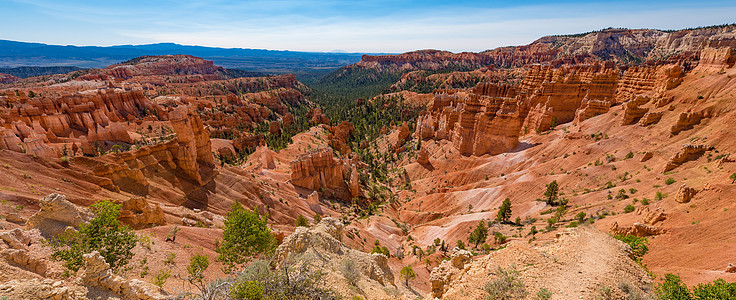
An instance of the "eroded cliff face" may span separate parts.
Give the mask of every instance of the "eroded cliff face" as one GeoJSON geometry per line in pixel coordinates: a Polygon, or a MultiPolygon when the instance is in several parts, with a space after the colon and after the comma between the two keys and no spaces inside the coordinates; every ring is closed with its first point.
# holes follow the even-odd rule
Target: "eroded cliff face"
{"type": "Polygon", "coordinates": [[[503,87],[494,87],[494,92],[487,95],[460,93],[447,94],[443,93],[436,95],[427,114],[418,119],[417,134],[425,139],[434,138],[451,140],[454,147],[464,154],[470,155],[499,154],[507,151],[518,145],[518,133],[521,127],[521,123],[519,103],[514,99],[504,95],[503,87]]]}
{"type": "Polygon", "coordinates": [[[0,131],[4,142],[0,143],[0,148],[15,151],[29,151],[40,156],[60,156],[62,145],[89,143],[110,141],[132,144],[133,140],[129,134],[125,123],[142,118],[141,111],[163,111],[160,107],[148,101],[140,90],[126,91],[99,90],[59,96],[40,96],[30,97],[25,93],[8,93],[0,98],[3,107],[0,111],[0,131]]]}
{"type": "Polygon", "coordinates": [[[297,186],[312,190],[319,190],[320,188],[329,189],[340,189],[346,187],[343,175],[343,165],[340,160],[335,158],[330,148],[321,148],[298,156],[296,160],[290,162],[291,176],[291,183],[295,186],[297,186]]]}
{"type": "Polygon", "coordinates": [[[181,178],[190,182],[196,186],[205,186],[213,177],[214,160],[211,150],[211,143],[208,130],[204,128],[201,120],[192,107],[182,106],[177,108],[170,113],[171,124],[176,136],[167,142],[143,147],[127,152],[109,154],[98,157],[78,157],[73,161],[91,169],[94,174],[102,179],[100,185],[110,190],[117,191],[124,191],[143,196],[148,195],[150,191],[149,177],[161,177],[177,186],[182,184],[175,178],[181,178]]]}
{"type": "Polygon", "coordinates": [[[718,28],[705,28],[672,32],[643,29],[608,29],[583,35],[549,36],[541,38],[528,45],[498,48],[478,53],[467,52],[457,53],[435,50],[425,50],[409,52],[397,55],[364,55],[360,62],[351,67],[380,69],[385,70],[436,70],[447,67],[476,69],[490,65],[498,67],[520,67],[531,64],[549,64],[556,67],[572,64],[590,64],[603,61],[611,61],[621,64],[637,64],[644,61],[682,64],[688,66],[696,64],[701,50],[707,47],[736,47],[736,34],[732,25],[718,28]]]}
{"type": "Polygon", "coordinates": [[[465,155],[499,154],[510,150],[517,146],[519,137],[527,134],[544,132],[560,124],[575,121],[576,124],[605,113],[614,105],[625,102],[624,123],[633,125],[646,115],[641,125],[646,126],[659,121],[662,112],[648,113],[650,108],[638,108],[652,100],[659,108],[672,101],[664,93],[680,84],[684,73],[680,65],[666,65],[630,68],[622,72],[611,63],[601,64],[556,67],[537,65],[530,66],[523,80],[516,84],[499,84],[483,82],[468,90],[435,90],[435,97],[428,107],[428,112],[417,120],[416,134],[423,139],[449,139],[455,148],[465,155]]]}

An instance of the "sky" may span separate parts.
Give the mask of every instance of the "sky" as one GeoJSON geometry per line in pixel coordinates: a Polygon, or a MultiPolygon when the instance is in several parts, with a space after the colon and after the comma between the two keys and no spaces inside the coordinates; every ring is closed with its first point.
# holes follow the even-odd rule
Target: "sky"
{"type": "Polygon", "coordinates": [[[398,53],[421,49],[438,49],[456,52],[485,50],[503,46],[528,44],[545,35],[579,33],[610,27],[676,29],[730,23],[736,23],[736,1],[680,1],[676,0],[598,1],[468,1],[456,0],[434,1],[385,0],[359,1],[320,0],[138,0],[115,1],[103,0],[89,1],[69,0],[0,0],[0,39],[61,45],[91,45],[100,46],[170,42],[182,44],[218,47],[327,52],[336,51],[371,53],[398,53]]]}

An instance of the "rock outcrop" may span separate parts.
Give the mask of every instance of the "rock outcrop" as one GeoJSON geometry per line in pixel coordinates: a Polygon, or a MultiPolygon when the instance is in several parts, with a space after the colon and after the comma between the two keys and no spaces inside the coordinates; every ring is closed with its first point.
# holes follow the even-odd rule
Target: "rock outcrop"
{"type": "Polygon", "coordinates": [[[0,73],[0,84],[12,83],[16,81],[20,80],[20,78],[9,74],[0,73]]]}
{"type": "Polygon", "coordinates": [[[658,123],[661,119],[663,115],[663,112],[648,112],[641,117],[638,123],[638,125],[643,127],[650,126],[650,125],[658,123]]]}
{"type": "Polygon", "coordinates": [[[81,272],[81,280],[84,285],[93,288],[98,288],[108,292],[115,296],[123,297],[125,299],[138,299],[155,300],[172,299],[173,297],[161,294],[159,288],[149,283],[136,279],[129,280],[113,273],[109,265],[97,251],[83,255],[84,261],[84,268],[81,272]]]}
{"type": "Polygon", "coordinates": [[[214,158],[211,151],[211,143],[209,133],[203,126],[201,119],[191,106],[179,106],[169,114],[170,121],[177,137],[178,150],[174,154],[178,168],[202,185],[206,182],[200,173],[199,165],[203,164],[210,167],[214,166],[214,158]]]}
{"type": "Polygon", "coordinates": [[[394,276],[388,265],[388,259],[382,254],[369,254],[349,248],[342,243],[343,225],[340,220],[327,216],[312,228],[304,227],[297,227],[294,233],[285,238],[276,250],[274,256],[274,261],[279,269],[293,261],[310,263],[310,270],[319,270],[326,272],[325,281],[334,287],[339,286],[347,286],[343,275],[339,273],[345,262],[349,261],[354,264],[357,280],[357,288],[364,289],[380,290],[385,286],[393,286],[394,276]]]}
{"type": "Polygon", "coordinates": [[[736,265],[734,265],[731,263],[729,263],[725,270],[726,273],[736,273],[736,265]]]}
{"type": "Polygon", "coordinates": [[[642,216],[643,222],[648,225],[654,225],[659,222],[664,221],[667,217],[667,215],[662,208],[657,208],[650,212],[649,206],[644,206],[637,209],[636,213],[642,216]]]}
{"type": "Polygon", "coordinates": [[[312,124],[329,124],[330,122],[329,118],[325,115],[322,112],[320,108],[313,108],[304,116],[309,119],[312,124]]]}
{"type": "MultiPolygon", "coordinates": [[[[214,157],[211,151],[211,142],[208,131],[203,125],[198,115],[189,106],[179,106],[170,113],[171,123],[176,134],[175,138],[164,143],[142,147],[136,150],[111,154],[93,158],[83,157],[76,157],[74,162],[90,168],[98,180],[97,184],[104,188],[114,191],[125,191],[141,196],[146,196],[149,192],[148,176],[162,176],[166,179],[181,178],[200,186],[207,184],[213,177],[214,157]],[[160,173],[166,170],[168,174],[160,173]]],[[[179,179],[172,183],[180,185],[179,179]]]]}
{"type": "Polygon", "coordinates": [[[88,299],[88,290],[81,286],[68,286],[63,280],[56,281],[52,279],[42,279],[35,278],[28,280],[13,280],[0,284],[0,298],[15,299],[37,299],[66,300],[77,300],[88,299]]]}
{"type": "Polygon", "coordinates": [[[28,248],[32,242],[31,237],[24,231],[18,228],[8,231],[0,232],[0,257],[15,265],[45,277],[48,268],[46,258],[35,253],[28,248]],[[7,248],[2,245],[3,241],[7,248]]]}
{"type": "Polygon", "coordinates": [[[698,62],[697,71],[703,71],[707,70],[712,71],[719,71],[723,69],[733,67],[736,62],[736,49],[729,47],[705,47],[701,52],[700,61],[698,62]]]}
{"type": "Polygon", "coordinates": [[[144,198],[140,197],[135,197],[123,202],[121,208],[119,220],[123,223],[134,229],[140,229],[148,227],[165,225],[166,223],[164,213],[160,206],[158,204],[152,205],[144,198]]]}
{"type": "Polygon", "coordinates": [[[678,119],[675,124],[671,127],[670,131],[673,136],[678,134],[683,131],[691,129],[696,125],[700,124],[702,119],[708,117],[707,115],[702,112],[698,111],[699,112],[684,112],[679,115],[678,119]]]}
{"type": "Polygon", "coordinates": [[[649,102],[651,98],[639,95],[634,98],[634,99],[629,101],[624,104],[624,111],[623,118],[620,125],[629,125],[637,123],[648,111],[650,109],[638,107],[649,102]]]}
{"type": "Polygon", "coordinates": [[[6,149],[20,152],[21,148],[40,156],[58,156],[59,150],[49,144],[64,139],[74,141],[83,136],[87,143],[111,141],[110,142],[134,143],[123,123],[142,117],[142,111],[161,111],[161,108],[147,100],[141,91],[116,91],[99,90],[89,92],[60,95],[49,94],[48,96],[30,98],[23,94],[7,94],[5,102],[14,103],[0,109],[0,125],[4,124],[0,130],[0,149],[6,149]],[[23,143],[19,148],[19,139],[23,143]]]}
{"type": "Polygon", "coordinates": [[[437,267],[432,270],[430,276],[430,280],[432,292],[432,296],[436,298],[442,298],[443,295],[448,288],[449,283],[452,282],[454,276],[459,272],[465,268],[465,264],[471,261],[473,255],[468,251],[457,248],[453,248],[450,260],[445,260],[437,267]]]}
{"type": "Polygon", "coordinates": [[[349,189],[350,193],[353,198],[358,197],[361,195],[360,188],[360,183],[358,171],[356,167],[352,165],[349,180],[349,189]]]}
{"type": "Polygon", "coordinates": [[[575,115],[574,124],[578,124],[583,121],[598,115],[604,114],[610,110],[611,101],[601,100],[596,100],[584,99],[580,108],[576,111],[575,115]]]}
{"type": "Polygon", "coordinates": [[[63,232],[68,227],[76,228],[95,217],[87,208],[80,207],[68,201],[64,195],[53,193],[40,200],[40,210],[29,218],[26,225],[32,228],[38,228],[44,237],[50,237],[55,236],[63,232]]]}
{"type": "Polygon", "coordinates": [[[444,92],[435,95],[427,114],[420,117],[417,122],[418,136],[425,139],[431,137],[450,140],[455,148],[465,155],[499,154],[507,151],[518,145],[518,138],[522,121],[519,103],[513,99],[508,97],[511,92],[507,86],[499,86],[489,90],[491,95],[465,94],[457,93],[449,94],[444,92]]]}
{"type": "Polygon", "coordinates": [[[418,163],[422,165],[427,165],[430,163],[429,160],[429,154],[426,149],[422,147],[419,151],[417,155],[417,163],[418,163]]]}
{"type": "Polygon", "coordinates": [[[320,148],[308,153],[299,155],[296,160],[290,162],[291,176],[291,184],[312,190],[317,190],[321,188],[332,189],[344,188],[345,184],[343,174],[343,167],[339,160],[334,157],[330,148],[320,148]]]}
{"type": "Polygon", "coordinates": [[[698,192],[696,189],[689,187],[684,184],[682,185],[681,185],[675,197],[675,201],[679,203],[688,203],[698,192]]]}
{"type": "Polygon", "coordinates": [[[611,234],[616,235],[631,235],[639,237],[644,237],[663,234],[668,231],[663,228],[654,227],[652,226],[640,223],[635,223],[629,227],[623,227],[619,226],[617,222],[614,222],[610,229],[611,234]]]}
{"type": "Polygon", "coordinates": [[[219,71],[225,71],[220,67],[214,66],[213,62],[200,58],[189,55],[160,55],[158,56],[144,56],[119,64],[109,66],[102,71],[108,75],[120,78],[129,78],[133,76],[168,75],[173,75],[214,74],[219,71]]]}
{"type": "Polygon", "coordinates": [[[353,124],[347,121],[344,121],[339,124],[334,126],[328,126],[329,133],[327,137],[329,141],[329,146],[343,154],[350,153],[351,150],[349,145],[347,144],[350,138],[354,134],[355,130],[353,124]]]}
{"type": "Polygon", "coordinates": [[[672,157],[665,167],[664,172],[670,171],[676,168],[684,163],[688,161],[695,160],[702,156],[705,152],[711,150],[712,146],[700,144],[699,145],[685,144],[681,150],[676,154],[672,157]]]}
{"type": "Polygon", "coordinates": [[[651,152],[645,152],[641,159],[640,158],[640,162],[645,162],[653,158],[653,153],[651,152]]]}

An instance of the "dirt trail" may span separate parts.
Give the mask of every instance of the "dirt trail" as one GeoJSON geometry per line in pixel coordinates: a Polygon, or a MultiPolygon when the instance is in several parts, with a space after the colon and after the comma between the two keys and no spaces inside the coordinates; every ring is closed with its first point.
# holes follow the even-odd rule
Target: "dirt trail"
{"type": "Polygon", "coordinates": [[[524,241],[514,241],[506,248],[476,259],[450,283],[451,288],[445,293],[443,299],[474,299],[484,295],[483,287],[489,282],[495,279],[498,267],[508,269],[513,267],[520,272],[520,277],[524,282],[528,298],[535,299],[537,293],[542,287],[552,292],[552,299],[591,299],[609,289],[612,297],[624,299],[627,294],[621,287],[630,287],[631,293],[648,294],[651,289],[651,279],[647,273],[628,256],[628,246],[593,228],[578,228],[565,231],[554,241],[539,247],[534,248],[524,241]]]}

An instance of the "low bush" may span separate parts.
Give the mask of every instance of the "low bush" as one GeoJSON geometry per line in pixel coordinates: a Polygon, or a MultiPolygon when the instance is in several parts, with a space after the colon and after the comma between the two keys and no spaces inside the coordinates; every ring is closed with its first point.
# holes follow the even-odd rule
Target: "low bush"
{"type": "Polygon", "coordinates": [[[493,280],[485,285],[484,289],[487,294],[486,299],[489,300],[498,300],[517,299],[526,297],[527,293],[524,282],[520,278],[520,273],[515,268],[505,269],[498,267],[496,274],[497,278],[493,280]]]}

